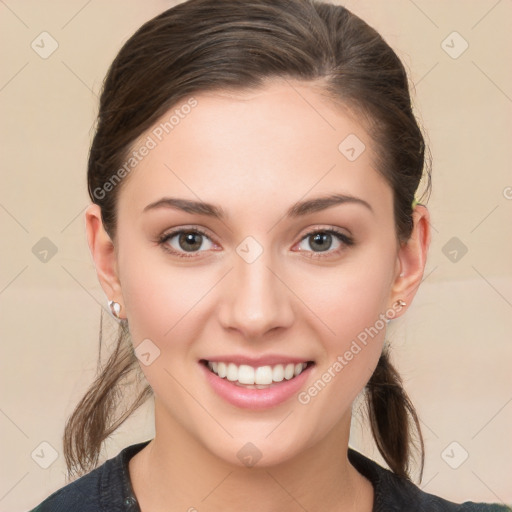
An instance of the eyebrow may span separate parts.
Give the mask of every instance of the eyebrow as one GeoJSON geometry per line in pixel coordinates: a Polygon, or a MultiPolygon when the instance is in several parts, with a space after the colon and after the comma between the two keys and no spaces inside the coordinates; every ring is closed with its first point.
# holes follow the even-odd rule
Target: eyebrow
{"type": "MultiPolygon", "coordinates": [[[[323,196],[304,201],[300,201],[291,206],[286,212],[286,216],[290,218],[297,218],[338,205],[345,204],[358,204],[365,207],[374,213],[372,206],[366,201],[362,199],[351,195],[341,194],[332,194],[327,196],[323,196]]],[[[183,211],[187,213],[203,215],[219,219],[225,219],[226,215],[223,209],[219,206],[210,203],[179,198],[168,197],[164,197],[148,205],[144,208],[143,212],[160,208],[169,208],[183,211]]]]}

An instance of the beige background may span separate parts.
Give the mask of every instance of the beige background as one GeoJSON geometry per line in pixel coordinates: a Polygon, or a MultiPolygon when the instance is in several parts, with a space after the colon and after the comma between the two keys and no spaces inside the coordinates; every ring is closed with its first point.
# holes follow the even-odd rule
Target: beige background
{"type": "MultiPolygon", "coordinates": [[[[512,379],[511,375],[512,289],[512,191],[511,156],[512,70],[510,66],[512,2],[491,0],[350,0],[344,4],[377,28],[405,61],[415,86],[415,102],[428,135],[433,155],[433,194],[428,204],[432,218],[432,241],[424,281],[407,315],[391,323],[388,335],[394,346],[394,355],[423,423],[427,455],[422,489],[456,501],[473,500],[512,502],[512,379]],[[455,30],[470,46],[457,58],[451,58],[441,43],[455,30]],[[468,251],[455,263],[448,258],[452,236],[468,251]],[[466,451],[470,456],[456,470],[448,465],[458,463],[466,451]]],[[[99,286],[85,240],[83,213],[88,203],[85,176],[87,154],[102,78],[119,47],[143,22],[177,2],[109,0],[40,1],[1,0],[0,9],[3,64],[0,69],[1,138],[3,150],[0,192],[0,231],[2,242],[0,274],[1,356],[2,395],[0,401],[1,455],[0,511],[26,511],[66,482],[61,437],[65,420],[95,375],[100,309],[107,303],[99,286]],[[59,43],[56,51],[44,60],[30,46],[45,30],[59,43]],[[41,262],[32,249],[43,236],[51,240],[58,252],[41,262]],[[32,453],[51,453],[50,444],[58,457],[46,470],[39,466],[42,460],[32,453]]],[[[150,403],[126,423],[108,442],[102,460],[116,455],[124,446],[153,437],[150,403]]],[[[377,460],[381,460],[364,432],[354,423],[352,444],[377,460]]],[[[443,45],[453,55],[462,48],[463,40],[451,35],[443,45]]]]}

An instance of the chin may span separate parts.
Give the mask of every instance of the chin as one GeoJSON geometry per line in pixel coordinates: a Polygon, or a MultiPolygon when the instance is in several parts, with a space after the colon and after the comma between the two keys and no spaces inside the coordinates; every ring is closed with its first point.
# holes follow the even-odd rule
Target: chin
{"type": "Polygon", "coordinates": [[[261,469],[274,467],[285,464],[301,454],[306,447],[302,444],[304,440],[291,437],[283,430],[284,435],[280,436],[276,432],[267,437],[267,434],[261,435],[261,428],[259,434],[253,436],[249,435],[245,435],[220,442],[214,446],[205,445],[214,456],[230,465],[240,468],[257,468],[261,469]],[[274,439],[271,438],[275,435],[274,439]]]}

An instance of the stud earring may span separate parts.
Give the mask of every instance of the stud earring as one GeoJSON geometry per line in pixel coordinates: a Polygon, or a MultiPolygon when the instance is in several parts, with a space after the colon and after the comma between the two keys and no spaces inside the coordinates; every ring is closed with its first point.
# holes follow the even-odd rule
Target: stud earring
{"type": "Polygon", "coordinates": [[[121,306],[120,304],[114,301],[110,300],[109,299],[108,304],[109,306],[112,314],[115,318],[120,319],[119,314],[120,314],[121,306]]]}
{"type": "MultiPolygon", "coordinates": [[[[401,299],[398,299],[393,305],[393,310],[392,308],[393,314],[391,318],[389,317],[386,318],[386,323],[388,323],[393,319],[395,318],[395,308],[399,310],[398,311],[400,311],[400,309],[407,305],[407,303],[401,299]]],[[[388,312],[390,311],[389,309],[388,312]]]]}

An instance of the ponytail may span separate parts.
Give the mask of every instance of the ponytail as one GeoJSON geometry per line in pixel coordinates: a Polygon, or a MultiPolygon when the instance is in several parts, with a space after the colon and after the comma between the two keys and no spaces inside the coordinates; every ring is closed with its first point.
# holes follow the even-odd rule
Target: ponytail
{"type": "Polygon", "coordinates": [[[420,466],[420,482],[423,474],[424,458],[424,444],[418,417],[413,405],[403,387],[402,381],[397,371],[390,361],[388,352],[386,347],[382,353],[376,368],[366,387],[367,410],[372,433],[378,449],[385,461],[393,472],[410,480],[409,465],[412,449],[415,448],[419,451],[421,459],[420,466]],[[417,439],[413,438],[412,427],[416,431],[417,439]]]}
{"type": "MultiPolygon", "coordinates": [[[[133,383],[127,378],[135,373],[135,378],[140,381],[141,371],[130,341],[128,329],[124,321],[119,327],[117,343],[113,352],[103,368],[98,364],[99,374],[66,422],[63,439],[63,448],[69,479],[74,474],[81,476],[96,467],[103,442],[137,409],[154,393],[148,383],[124,412],[118,414],[119,405],[125,397],[125,389],[132,387],[133,383]]],[[[102,337],[102,327],[100,323],[100,341],[102,337]]]]}

